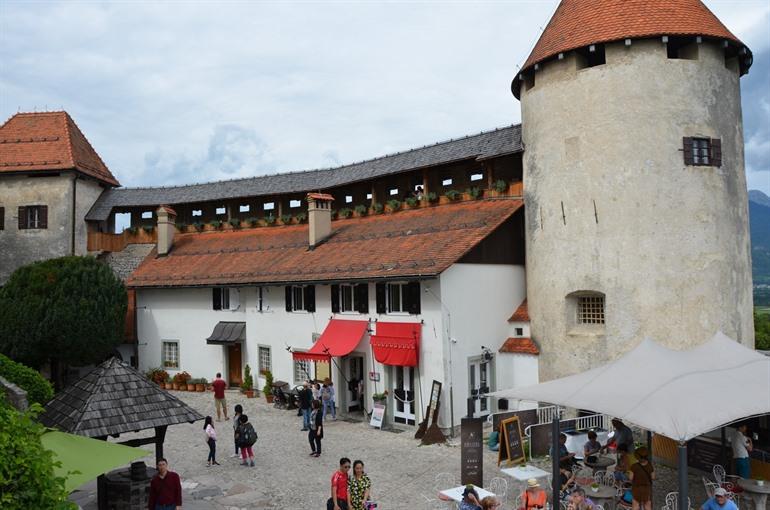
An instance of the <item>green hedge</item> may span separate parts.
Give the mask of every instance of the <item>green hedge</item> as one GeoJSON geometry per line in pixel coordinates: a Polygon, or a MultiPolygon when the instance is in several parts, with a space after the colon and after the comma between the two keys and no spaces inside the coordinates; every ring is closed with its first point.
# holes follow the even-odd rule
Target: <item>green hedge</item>
{"type": "Polygon", "coordinates": [[[29,412],[21,413],[7,406],[0,406],[0,451],[4,452],[3,461],[0,465],[0,508],[7,510],[45,509],[58,510],[74,510],[78,506],[68,501],[63,478],[53,476],[54,458],[52,452],[43,449],[40,438],[46,429],[34,419],[41,408],[35,405],[29,412]]]}
{"type": "Polygon", "coordinates": [[[53,398],[53,390],[51,384],[35,370],[24,365],[16,362],[4,355],[0,354],[0,376],[15,384],[28,392],[28,399],[30,403],[38,403],[43,405],[53,398]]]}

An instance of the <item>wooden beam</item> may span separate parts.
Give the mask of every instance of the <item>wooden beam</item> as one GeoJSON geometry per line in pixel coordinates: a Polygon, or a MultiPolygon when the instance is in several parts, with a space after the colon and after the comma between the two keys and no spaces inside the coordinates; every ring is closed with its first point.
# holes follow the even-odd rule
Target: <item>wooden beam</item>
{"type": "Polygon", "coordinates": [[[163,452],[163,445],[165,438],[167,427],[167,425],[163,425],[165,426],[155,427],[156,451],[156,463],[162,458],[164,457],[163,452]]]}

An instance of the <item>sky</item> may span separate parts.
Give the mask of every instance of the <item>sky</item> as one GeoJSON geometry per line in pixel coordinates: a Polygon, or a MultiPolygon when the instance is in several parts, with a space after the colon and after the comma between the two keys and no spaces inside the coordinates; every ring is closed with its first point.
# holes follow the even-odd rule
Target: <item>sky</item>
{"type": "MultiPolygon", "coordinates": [[[[520,122],[520,105],[510,93],[510,81],[530,51],[556,7],[557,0],[462,2],[207,2],[179,1],[65,2],[0,0],[0,123],[18,111],[67,110],[118,180],[127,187],[184,184],[341,165],[520,122]]],[[[706,5],[754,52],[754,66],[742,82],[748,188],[770,193],[770,0],[705,0],[706,5]]]]}

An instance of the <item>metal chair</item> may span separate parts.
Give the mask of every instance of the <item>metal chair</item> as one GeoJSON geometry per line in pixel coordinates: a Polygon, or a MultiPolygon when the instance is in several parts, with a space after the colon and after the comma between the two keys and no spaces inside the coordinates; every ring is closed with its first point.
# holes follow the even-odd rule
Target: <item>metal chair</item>
{"type": "Polygon", "coordinates": [[[601,471],[596,471],[593,476],[594,481],[600,485],[604,483],[604,480],[608,472],[603,470],[599,470],[601,471]]]}
{"type": "Polygon", "coordinates": [[[434,487],[437,492],[458,486],[459,484],[454,474],[443,472],[445,473],[439,473],[435,476],[435,480],[434,487]]]}
{"type": "MultiPolygon", "coordinates": [[[[679,492],[671,492],[666,495],[665,500],[665,510],[679,510],[678,505],[679,492]]],[[[688,498],[687,510],[691,510],[691,501],[689,497],[688,498]]]]}
{"type": "Polygon", "coordinates": [[[713,467],[713,474],[715,482],[721,487],[731,492],[733,491],[738,480],[740,480],[740,477],[733,475],[727,475],[724,467],[716,463],[713,467]],[[732,479],[733,481],[728,480],[732,479]]]}
{"type": "Polygon", "coordinates": [[[716,489],[719,488],[719,484],[714,482],[703,476],[702,480],[706,494],[708,498],[712,498],[716,489]]]}
{"type": "Polygon", "coordinates": [[[493,477],[489,482],[486,488],[495,495],[499,499],[502,504],[506,503],[508,495],[508,484],[507,480],[501,477],[493,477]]]}
{"type": "Polygon", "coordinates": [[[604,510],[604,507],[601,505],[594,505],[594,510],[604,510]]]}

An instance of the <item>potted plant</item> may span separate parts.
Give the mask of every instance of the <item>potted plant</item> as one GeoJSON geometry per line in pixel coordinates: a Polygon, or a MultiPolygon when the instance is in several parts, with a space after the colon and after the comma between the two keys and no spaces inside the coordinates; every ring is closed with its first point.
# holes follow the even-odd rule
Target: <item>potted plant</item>
{"type": "Polygon", "coordinates": [[[177,389],[181,391],[186,391],[188,382],[191,378],[190,374],[184,371],[174,375],[173,380],[175,390],[177,389]]]}
{"type": "Polygon", "coordinates": [[[454,201],[459,199],[461,197],[461,193],[459,191],[455,190],[448,190],[445,194],[445,195],[450,201],[454,201]]]}
{"type": "Polygon", "coordinates": [[[153,232],[154,228],[154,226],[152,225],[143,225],[142,228],[145,233],[150,234],[153,232]]]}
{"type": "Polygon", "coordinates": [[[373,393],[372,398],[375,403],[384,404],[387,399],[388,395],[388,390],[385,390],[381,393],[373,393]]]}
{"type": "Polygon", "coordinates": [[[264,217],[263,220],[267,226],[271,226],[275,224],[276,220],[275,216],[272,215],[272,214],[268,214],[270,215],[264,217]]]}
{"type": "Polygon", "coordinates": [[[597,482],[593,482],[590,487],[592,492],[598,492],[599,488],[599,484],[597,482]]]}
{"type": "Polygon", "coordinates": [[[282,214],[280,218],[281,218],[281,222],[283,225],[287,225],[291,224],[293,218],[291,214],[282,214]]]}
{"type": "Polygon", "coordinates": [[[405,199],[406,204],[411,208],[416,208],[419,204],[419,200],[417,197],[411,196],[405,199]]]}
{"type": "Polygon", "coordinates": [[[471,188],[467,190],[468,195],[473,199],[475,200],[481,198],[482,194],[481,189],[478,187],[471,187],[471,188]]]}
{"type": "Polygon", "coordinates": [[[228,222],[234,230],[240,228],[241,224],[241,222],[239,218],[230,218],[228,221],[228,222]]]}
{"type": "Polygon", "coordinates": [[[219,229],[222,225],[222,221],[215,219],[216,220],[212,220],[209,224],[214,230],[219,229]]]}
{"type": "Polygon", "coordinates": [[[428,192],[426,196],[425,197],[429,203],[433,203],[437,202],[439,198],[436,192],[428,192]]]}
{"type": "Polygon", "coordinates": [[[272,387],[273,381],[273,376],[270,370],[264,370],[263,372],[265,380],[265,384],[263,390],[265,396],[268,403],[272,403],[273,401],[272,387]]]}
{"type": "Polygon", "coordinates": [[[248,225],[252,227],[257,227],[259,224],[259,219],[255,217],[250,217],[245,220],[248,225]]]}
{"type": "Polygon", "coordinates": [[[206,390],[206,386],[208,382],[206,378],[199,378],[196,382],[196,391],[199,392],[203,392],[206,390]]]}
{"type": "Polygon", "coordinates": [[[172,376],[167,376],[163,386],[165,389],[169,390],[173,389],[173,381],[171,377],[172,376]]]}
{"type": "Polygon", "coordinates": [[[185,232],[187,228],[187,224],[183,222],[179,222],[181,223],[175,223],[175,228],[181,232],[185,232]]]}
{"type": "Polygon", "coordinates": [[[375,202],[372,206],[372,208],[376,214],[379,214],[383,212],[384,208],[384,207],[381,203],[375,202]]]}
{"type": "Polygon", "coordinates": [[[157,368],[153,368],[148,371],[146,375],[148,379],[149,379],[160,386],[165,382],[168,377],[168,373],[162,368],[158,367],[157,368]]]}
{"type": "Polygon", "coordinates": [[[254,398],[253,383],[253,378],[252,378],[250,366],[247,363],[244,368],[244,376],[241,385],[241,392],[245,394],[249,398],[254,398]]]}
{"type": "Polygon", "coordinates": [[[353,211],[349,208],[346,207],[341,209],[338,212],[338,217],[343,219],[347,219],[351,216],[353,211]]]}
{"type": "Polygon", "coordinates": [[[365,216],[368,212],[368,207],[362,204],[360,204],[355,206],[354,210],[358,216],[365,216]]]}
{"type": "Polygon", "coordinates": [[[198,231],[200,231],[204,230],[205,226],[205,224],[204,223],[200,221],[197,221],[193,223],[193,227],[198,231]]]}
{"type": "Polygon", "coordinates": [[[299,223],[304,223],[307,219],[307,213],[303,212],[298,212],[295,217],[298,224],[299,223]]]}
{"type": "Polygon", "coordinates": [[[401,208],[401,204],[400,200],[392,199],[387,201],[387,204],[391,212],[395,212],[399,210],[401,208]]]}
{"type": "Polygon", "coordinates": [[[501,179],[495,182],[494,187],[497,192],[501,194],[507,191],[508,187],[508,185],[506,181],[501,179]]]}

